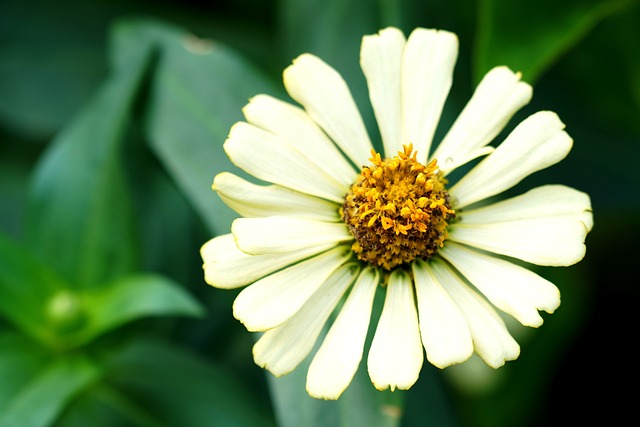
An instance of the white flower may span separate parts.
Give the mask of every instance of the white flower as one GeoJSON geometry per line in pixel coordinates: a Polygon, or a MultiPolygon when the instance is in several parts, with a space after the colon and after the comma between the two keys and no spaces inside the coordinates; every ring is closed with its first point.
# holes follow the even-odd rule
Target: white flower
{"type": "Polygon", "coordinates": [[[508,258],[545,266],[568,266],[581,260],[585,253],[584,241],[593,224],[589,196],[562,185],[544,185],[513,198],[489,204],[486,200],[514,186],[526,176],[563,160],[573,144],[555,112],[537,112],[520,123],[496,149],[488,145],[532,96],[532,88],[506,67],[493,68],[482,80],[465,108],[434,151],[430,147],[451,83],[459,43],[454,33],[420,28],[413,31],[407,40],[397,28],[387,28],[362,40],[361,61],[385,152],[376,154],[347,85],[336,71],[314,55],[302,54],[284,71],[284,87],[301,108],[265,95],[255,96],[243,110],[247,121],[234,124],[224,147],[233,164],[270,185],[257,185],[225,171],[216,176],[213,186],[223,200],[243,217],[233,223],[231,233],[213,238],[201,248],[206,282],[216,287],[229,289],[248,285],[235,300],[232,313],[251,331],[264,331],[253,351],[255,362],[278,376],[291,372],[309,355],[322,329],[344,296],[345,300],[309,367],[307,392],[317,398],[337,399],[350,383],[362,358],[375,292],[385,292],[385,302],[367,358],[368,373],[376,389],[409,389],[417,380],[424,358],[439,368],[465,361],[475,352],[494,369],[519,356],[519,346],[509,333],[496,308],[533,328],[544,322],[538,311],[553,312],[560,304],[559,290],[551,283],[508,258]],[[446,177],[458,167],[483,156],[482,160],[451,186],[446,177]]]}

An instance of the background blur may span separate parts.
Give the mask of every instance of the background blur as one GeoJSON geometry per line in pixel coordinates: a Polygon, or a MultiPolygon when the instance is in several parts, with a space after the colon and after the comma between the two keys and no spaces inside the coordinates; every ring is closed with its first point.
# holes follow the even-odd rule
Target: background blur
{"type": "Polygon", "coordinates": [[[442,28],[459,34],[460,50],[453,87],[437,134],[442,135],[469,98],[476,83],[494,65],[508,65],[534,86],[534,98],[509,125],[542,108],[558,112],[575,143],[565,161],[524,180],[517,193],[541,183],[563,183],[591,194],[596,225],[587,239],[587,257],[578,265],[563,269],[537,269],[562,290],[562,306],[537,330],[510,325],[523,350],[519,359],[494,372],[475,360],[441,371],[425,364],[418,382],[405,396],[405,413],[396,426],[513,427],[576,425],[602,416],[606,425],[626,425],[636,416],[638,369],[634,348],[637,340],[638,263],[640,231],[640,1],[628,0],[541,0],[534,2],[503,0],[331,0],[91,1],[2,0],[0,7],[0,426],[256,426],[393,425],[393,417],[378,417],[379,408],[402,394],[374,393],[363,371],[338,402],[317,402],[304,395],[304,368],[278,381],[254,365],[251,354],[252,337],[230,314],[236,291],[220,291],[204,284],[198,248],[209,238],[227,232],[233,215],[209,188],[216,172],[233,169],[220,148],[232,123],[242,118],[241,109],[251,95],[265,92],[285,99],[280,73],[298,53],[313,52],[343,73],[374,137],[376,132],[358,57],[361,37],[393,24],[408,33],[416,26],[442,28]]]}

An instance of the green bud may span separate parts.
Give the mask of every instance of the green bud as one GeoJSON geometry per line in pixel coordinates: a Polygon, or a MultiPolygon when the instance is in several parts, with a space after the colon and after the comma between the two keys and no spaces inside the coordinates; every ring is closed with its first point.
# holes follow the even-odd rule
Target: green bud
{"type": "Polygon", "coordinates": [[[72,292],[68,290],[64,290],[55,294],[48,303],[46,309],[46,315],[54,331],[60,335],[72,333],[81,330],[86,324],[88,319],[81,300],[72,292]]]}

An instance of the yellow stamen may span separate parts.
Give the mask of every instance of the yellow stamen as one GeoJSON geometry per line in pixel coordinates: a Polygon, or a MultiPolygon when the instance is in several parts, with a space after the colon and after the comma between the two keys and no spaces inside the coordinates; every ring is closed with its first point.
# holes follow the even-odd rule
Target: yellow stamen
{"type": "Polygon", "coordinates": [[[448,220],[455,218],[455,212],[450,206],[448,193],[445,188],[446,181],[439,173],[435,159],[425,166],[416,161],[417,154],[411,144],[392,158],[383,160],[380,154],[372,150],[371,165],[365,166],[345,197],[345,201],[339,213],[355,239],[352,249],[361,260],[388,270],[407,263],[417,258],[428,259],[441,247],[447,236],[448,220]]]}

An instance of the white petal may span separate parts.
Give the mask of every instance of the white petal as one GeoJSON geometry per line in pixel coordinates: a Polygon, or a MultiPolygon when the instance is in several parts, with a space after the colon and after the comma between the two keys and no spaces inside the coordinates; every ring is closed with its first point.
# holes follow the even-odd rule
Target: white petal
{"type": "Polygon", "coordinates": [[[552,266],[568,266],[576,263],[584,257],[586,250],[584,243],[588,230],[582,222],[573,219],[546,217],[497,223],[475,224],[465,224],[464,219],[450,227],[448,239],[492,252],[520,259],[534,264],[552,266]]]}
{"type": "Polygon", "coordinates": [[[445,264],[435,257],[430,264],[435,277],[445,288],[449,294],[456,303],[467,320],[473,340],[476,353],[491,367],[497,368],[503,365],[505,361],[516,359],[519,355],[520,349],[518,344],[509,333],[502,319],[482,297],[472,290],[445,264]]]}
{"type": "Polygon", "coordinates": [[[435,277],[427,263],[417,259],[412,263],[417,299],[421,336],[429,362],[440,368],[465,361],[473,354],[473,344],[468,324],[466,319],[458,307],[435,277]]]}
{"type": "Polygon", "coordinates": [[[477,209],[465,210],[463,214],[465,223],[480,223],[503,222],[524,219],[531,219],[541,217],[549,217],[573,219],[583,222],[590,232],[593,225],[593,219],[590,198],[586,193],[561,185],[545,185],[533,189],[521,195],[482,207],[477,209]]]}
{"type": "Polygon", "coordinates": [[[369,325],[374,297],[380,278],[376,269],[366,268],[361,273],[348,298],[312,361],[308,371],[306,388],[311,397],[336,400],[348,386],[356,372],[363,355],[363,349],[369,325]]]}
{"type": "Polygon", "coordinates": [[[233,315],[243,323],[249,331],[262,331],[273,328],[281,324],[292,316],[339,266],[348,260],[351,254],[343,248],[336,248],[267,276],[242,290],[234,302],[233,307],[233,315]]]}
{"type": "Polygon", "coordinates": [[[288,216],[325,221],[339,221],[338,209],[339,207],[336,203],[302,193],[277,185],[266,186],[254,184],[228,172],[222,172],[217,175],[214,180],[213,188],[227,205],[244,217],[288,216]]]}
{"type": "Polygon", "coordinates": [[[564,125],[555,113],[547,111],[543,111],[531,115],[517,126],[500,146],[490,155],[478,164],[449,190],[457,209],[500,193],[512,187],[531,174],[554,164],[563,159],[570,151],[572,144],[572,139],[563,131],[564,125]]]}
{"type": "Polygon", "coordinates": [[[228,139],[224,143],[224,150],[234,164],[248,173],[262,180],[284,186],[305,193],[342,203],[344,194],[347,187],[332,180],[322,179],[326,173],[323,165],[310,162],[302,152],[272,134],[257,127],[244,122],[238,122],[232,126],[228,139]]]}
{"type": "Polygon", "coordinates": [[[450,242],[442,248],[438,253],[448,261],[494,304],[498,308],[514,317],[525,326],[539,327],[543,322],[543,318],[539,315],[538,310],[544,310],[551,313],[560,305],[560,293],[555,285],[527,269],[501,259],[484,254],[454,243],[450,242]]]}
{"type": "Polygon", "coordinates": [[[284,375],[294,370],[311,351],[326,321],[335,308],[340,299],[357,275],[358,269],[352,264],[347,264],[335,271],[326,281],[290,319],[283,324],[264,333],[253,347],[253,354],[256,364],[267,369],[276,376],[284,375]]]}
{"type": "Polygon", "coordinates": [[[437,159],[441,170],[447,172],[481,155],[486,154],[491,151],[491,147],[486,147],[504,128],[514,114],[531,99],[532,89],[530,85],[520,81],[521,73],[514,73],[506,67],[496,67],[488,72],[479,84],[471,98],[444,138],[435,151],[432,157],[437,159]]]}
{"type": "Polygon", "coordinates": [[[353,240],[345,224],[341,222],[325,222],[293,217],[274,217],[259,218],[237,218],[232,224],[231,231],[236,239],[236,243],[241,250],[249,254],[281,253],[294,251],[300,249],[331,243],[337,244],[341,242],[353,240]]]}
{"type": "Polygon", "coordinates": [[[353,167],[340,152],[335,145],[321,130],[305,111],[295,106],[266,95],[258,95],[250,100],[248,105],[244,107],[243,112],[248,122],[270,132],[285,141],[291,146],[296,148],[304,154],[310,163],[318,162],[322,165],[328,165],[323,176],[318,178],[337,182],[346,188],[353,183],[357,175],[357,171],[353,167]]]}
{"type": "Polygon", "coordinates": [[[411,387],[417,379],[424,359],[412,286],[410,277],[404,271],[396,270],[389,277],[383,310],[372,342],[368,357],[368,371],[373,384],[377,389],[382,390],[389,388],[393,391],[397,388],[405,390],[411,387]]]}
{"type": "Polygon", "coordinates": [[[302,105],[311,117],[333,140],[352,161],[358,167],[369,163],[372,146],[362,119],[354,100],[345,82],[338,72],[314,55],[308,54],[301,54],[284,72],[284,84],[289,95],[296,101],[302,105]]]}
{"type": "Polygon", "coordinates": [[[377,34],[363,37],[360,54],[360,64],[367,81],[371,103],[378,123],[384,147],[385,155],[389,158],[402,149],[402,106],[401,85],[402,55],[405,42],[404,36],[400,30],[391,27],[382,30],[377,34]]]}
{"type": "Polygon", "coordinates": [[[279,269],[329,249],[335,245],[329,244],[281,254],[249,255],[238,249],[232,234],[226,234],[214,238],[205,243],[201,248],[201,254],[206,283],[218,288],[229,289],[244,286],[279,269]]]}
{"type": "Polygon", "coordinates": [[[402,71],[402,86],[404,126],[404,144],[412,143],[420,162],[426,164],[434,134],[438,124],[452,81],[453,73],[458,51],[458,40],[455,34],[445,31],[420,28],[413,31],[409,37],[404,51],[402,71]]]}

